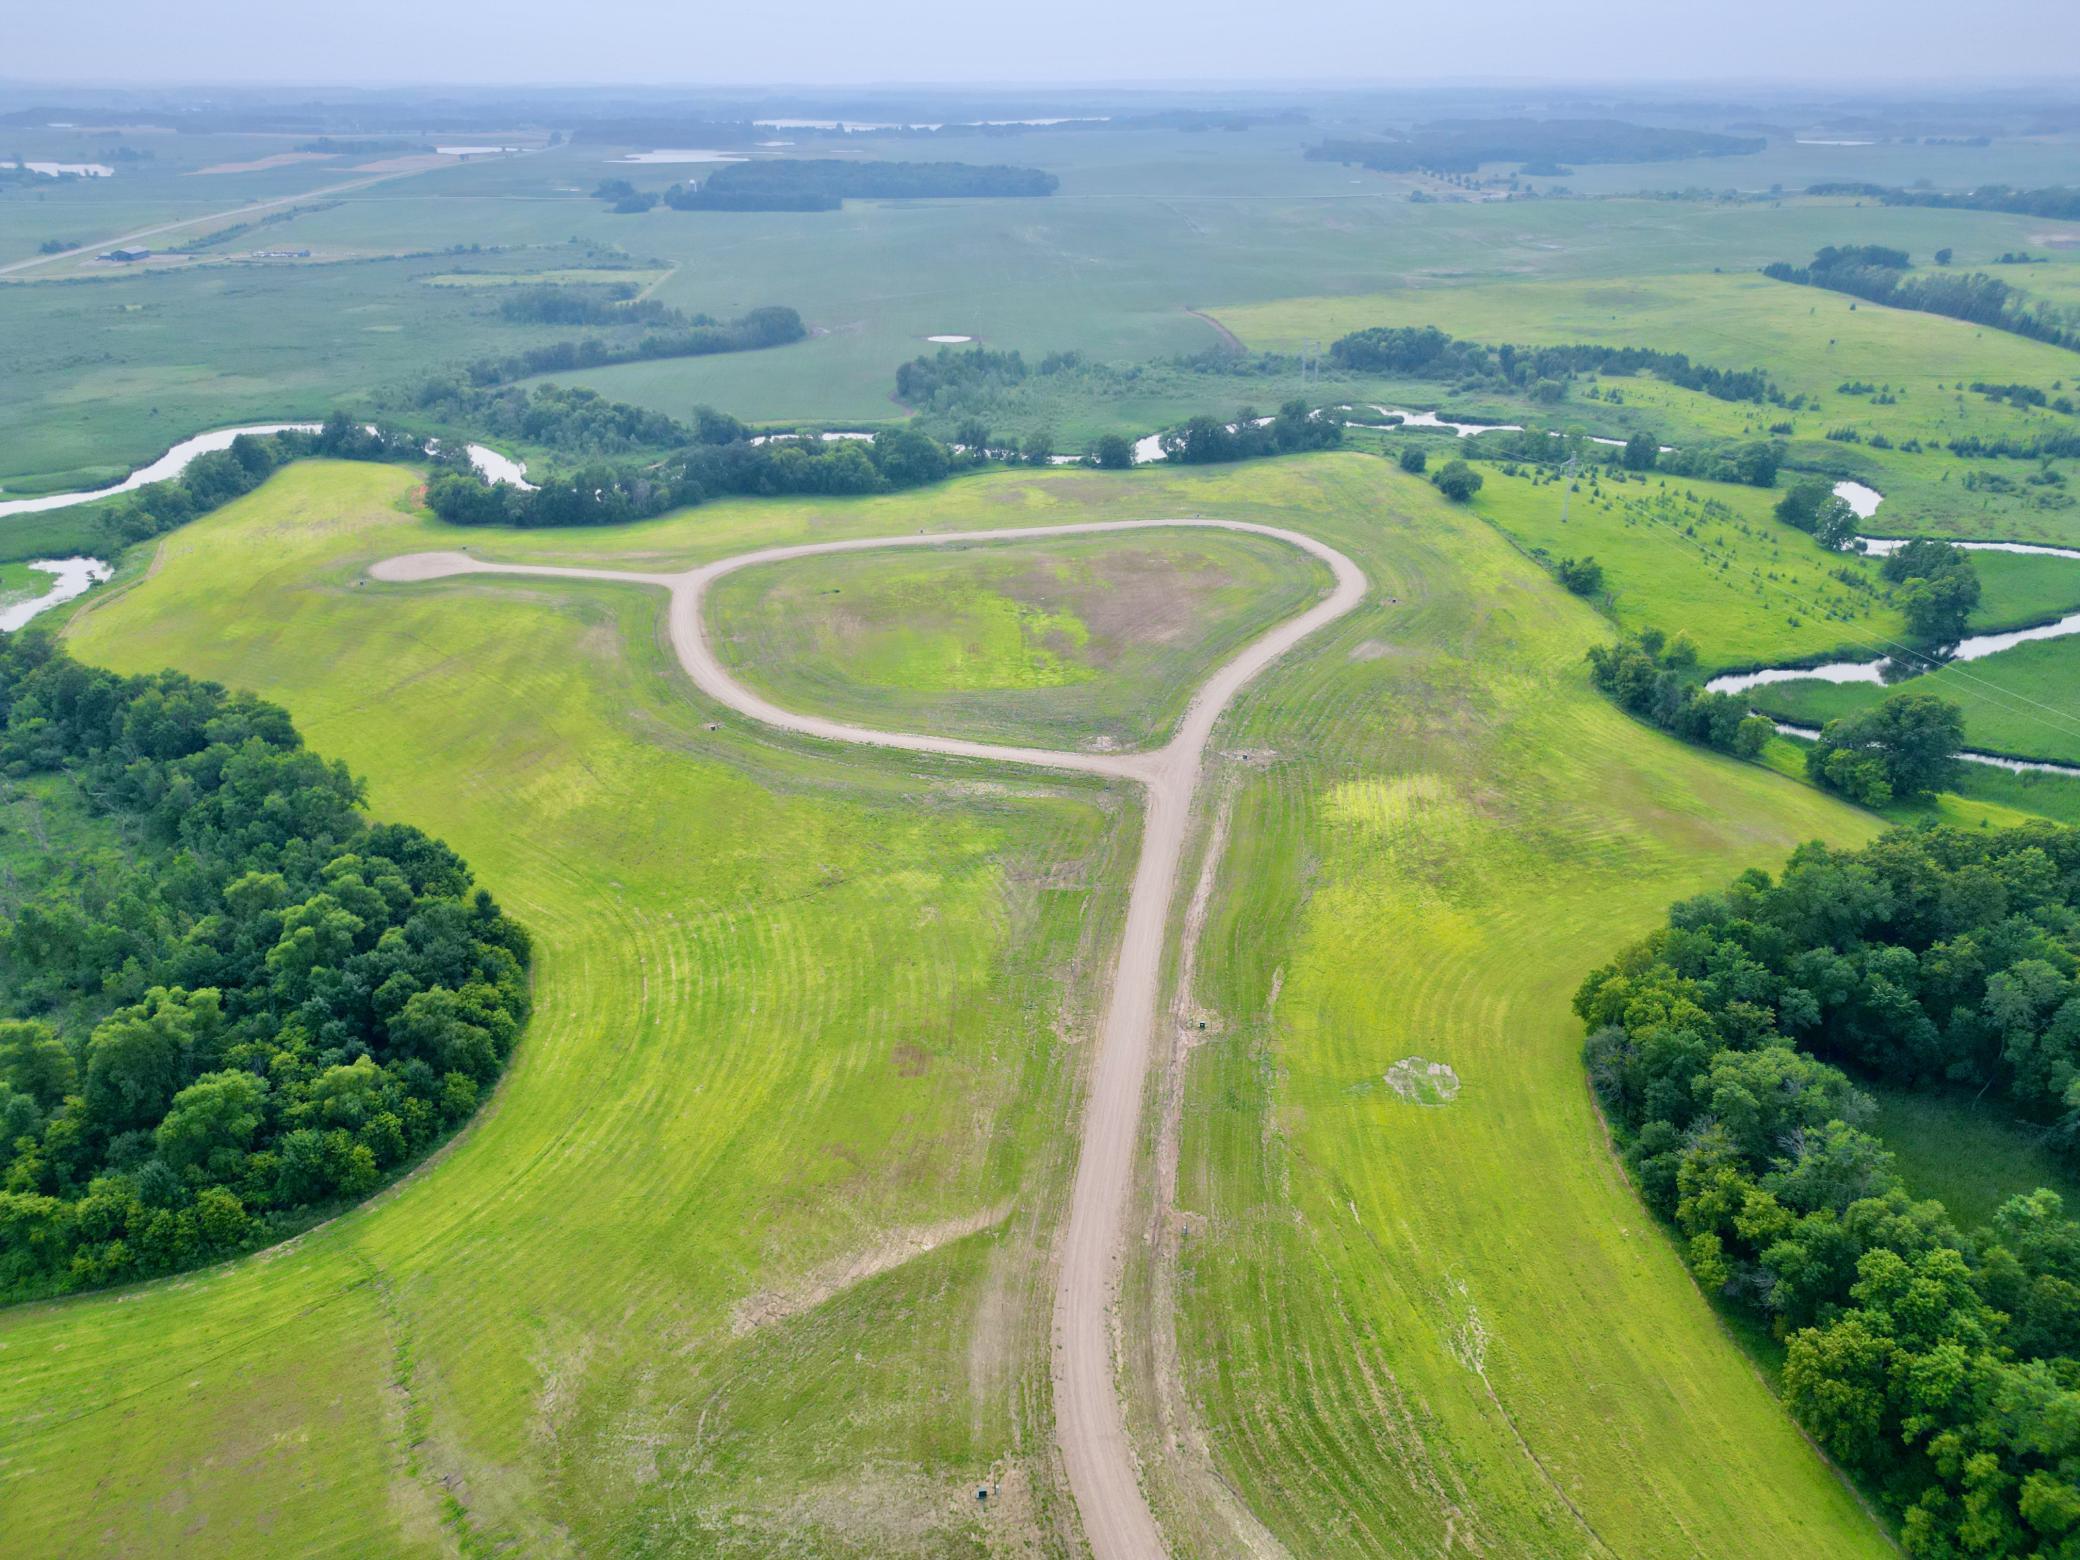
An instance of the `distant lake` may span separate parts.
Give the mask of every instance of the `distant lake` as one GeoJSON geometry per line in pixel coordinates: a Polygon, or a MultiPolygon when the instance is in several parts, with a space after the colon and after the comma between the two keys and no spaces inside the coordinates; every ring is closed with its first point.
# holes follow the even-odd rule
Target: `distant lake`
{"type": "Polygon", "coordinates": [[[667,148],[629,154],[609,161],[627,164],[693,164],[745,161],[743,156],[714,149],[667,148]]]}
{"type": "Polygon", "coordinates": [[[7,168],[25,168],[30,172],[49,177],[71,176],[97,178],[113,177],[115,171],[111,166],[99,163],[64,163],[32,160],[24,162],[10,161],[0,165],[7,168]]]}

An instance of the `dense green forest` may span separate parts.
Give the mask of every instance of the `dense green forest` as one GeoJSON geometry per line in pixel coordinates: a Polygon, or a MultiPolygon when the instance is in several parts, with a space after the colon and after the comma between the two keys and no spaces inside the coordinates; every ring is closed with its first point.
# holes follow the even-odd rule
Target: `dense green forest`
{"type": "Polygon", "coordinates": [[[328,1207],[359,1198],[422,1156],[469,1115],[497,1078],[528,1014],[527,941],[447,846],[406,825],[367,823],[357,780],[308,750],[282,709],[173,672],[126,678],[78,664],[41,634],[0,640],[0,859],[0,1167],[0,1300],[100,1285],[186,1268],[278,1239],[328,1207]]]}
{"type": "Polygon", "coordinates": [[[1672,909],[1668,925],[1584,980],[1574,1004],[1586,1025],[1588,1071],[1648,1205],[1676,1228],[1700,1283],[1765,1322],[1788,1347],[1782,1378],[1789,1404],[1817,1439],[1903,1516],[1904,1546],[1915,1557],[2065,1555],[2080,1538],[2080,1230],[2050,1191],[2010,1200],[1987,1228],[1960,1232],[1939,1202],[1913,1200],[1883,1144],[1862,1129],[1873,1108],[1850,1074],[1921,1088],[1969,1086],[1998,1094],[2072,1156],[2080,1137],[2080,831],[2037,823],[2006,831],[1894,830],[1860,852],[1802,846],[1776,882],[1758,871],[1672,909]]]}
{"type": "Polygon", "coordinates": [[[1767,142],[1760,138],[1634,124],[1610,119],[1459,119],[1424,124],[1399,137],[1377,140],[1330,140],[1307,149],[1307,158],[1362,166],[1379,171],[1429,170],[1467,174],[1488,163],[1582,164],[1647,162],[1748,154],[1761,151],[1767,142]]]}
{"type": "Polygon", "coordinates": [[[1041,169],[947,162],[850,161],[834,159],[763,159],[725,165],[696,186],[674,185],[663,194],[664,204],[676,210],[745,211],[824,211],[837,209],[845,199],[1029,197],[1050,195],[1059,181],[1041,169]]]}

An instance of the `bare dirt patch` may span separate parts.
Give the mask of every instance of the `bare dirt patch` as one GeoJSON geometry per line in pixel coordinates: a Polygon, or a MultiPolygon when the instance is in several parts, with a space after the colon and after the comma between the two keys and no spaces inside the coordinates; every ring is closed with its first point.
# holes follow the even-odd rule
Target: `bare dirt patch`
{"type": "Polygon", "coordinates": [[[1000,1205],[934,1224],[893,1231],[866,1249],[840,1257],[796,1278],[791,1284],[750,1294],[733,1309],[730,1324],[732,1333],[740,1337],[815,1308],[839,1293],[953,1242],[1001,1223],[1009,1215],[1009,1205],[1000,1205]]]}
{"type": "Polygon", "coordinates": [[[247,173],[263,171],[278,167],[294,165],[306,162],[326,160],[336,154],[321,152],[284,152],[244,162],[228,162],[191,170],[187,176],[198,176],[247,173]]]}
{"type": "Polygon", "coordinates": [[[1432,1106],[1450,1104],[1458,1095],[1462,1085],[1456,1072],[1449,1064],[1428,1061],[1420,1056],[1411,1056],[1394,1064],[1384,1076],[1388,1086],[1396,1095],[1413,1104],[1432,1106]]]}

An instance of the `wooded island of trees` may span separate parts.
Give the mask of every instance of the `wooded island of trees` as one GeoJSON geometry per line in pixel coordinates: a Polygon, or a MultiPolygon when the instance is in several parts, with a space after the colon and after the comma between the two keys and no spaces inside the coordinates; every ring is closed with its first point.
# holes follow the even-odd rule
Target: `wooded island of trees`
{"type": "Polygon", "coordinates": [[[40,633],[0,638],[0,800],[8,871],[0,927],[0,1301],[186,1269],[282,1237],[330,1206],[357,1199],[414,1162],[470,1115],[498,1077],[528,1015],[528,942],[447,846],[406,825],[367,823],[358,780],[307,750],[284,710],[171,671],[128,678],[80,665],[40,633]]]}
{"type": "Polygon", "coordinates": [[[1866,1130],[1875,1110],[1856,1076],[1919,1088],[1991,1091],[2073,1155],[2080,1132],[2080,831],[2036,823],[2005,831],[1895,830],[1859,852],[1802,846],[1776,882],[1758,871],[1672,909],[1667,926],[1584,980],[1574,1003],[1587,1028],[1588,1073],[1645,1201],[1676,1233],[1698,1282],[1766,1325],[1787,1349],[1782,1378],[1788,1404],[1818,1441],[1902,1518],[1904,1546],[1915,1557],[2064,1555],[2080,1533],[2080,1230],[2050,1190],[2012,1197],[1985,1228],[1961,1232],[1940,1202],[1916,1200],[1883,1143],[1866,1130]]]}

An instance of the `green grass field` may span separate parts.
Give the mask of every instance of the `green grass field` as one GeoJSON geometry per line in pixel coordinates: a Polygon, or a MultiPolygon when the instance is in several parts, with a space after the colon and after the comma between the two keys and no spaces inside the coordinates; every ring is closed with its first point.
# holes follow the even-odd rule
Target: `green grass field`
{"type": "MultiPolygon", "coordinates": [[[[1593,955],[1657,923],[1670,899],[1780,857],[1800,838],[1866,839],[1874,824],[1810,791],[1649,734],[1588,691],[1577,663],[1608,629],[1481,524],[1418,484],[1346,455],[1310,467],[1339,501],[1322,507],[1321,531],[1364,563],[1384,594],[1240,708],[1229,745],[1276,758],[1226,766],[1215,787],[1233,808],[1188,1010],[1206,1015],[1183,1094],[1178,1238],[1185,1383],[1224,1480],[1289,1548],[1309,1553],[1880,1553],[1884,1541],[1805,1446],[1696,1292],[1608,1154],[1582,1080],[1569,994],[1593,955]],[[1412,1056],[1455,1068],[1461,1092],[1441,1106],[1403,1100],[1385,1075],[1412,1056]]],[[[1212,1528],[1219,1520],[1167,1484],[1177,1521],[1212,1528]]]]}
{"type": "MultiPolygon", "coordinates": [[[[363,561],[438,540],[407,504],[416,477],[395,468],[305,466],[169,541],[160,571],[78,623],[79,654],[124,667],[178,663],[282,698],[315,744],[367,774],[378,813],[415,819],[453,842],[537,936],[537,1018],[496,1103],[445,1160],[378,1202],[277,1253],[161,1287],[6,1314],[9,1546],[69,1548],[85,1510],[112,1549],[276,1553],[280,1545],[399,1555],[512,1543],[526,1553],[675,1549],[965,1552],[982,1546],[971,1481],[1001,1475],[1012,1527],[1041,1532],[1054,1520],[1043,1405],[1030,1391],[1047,1369],[1044,1263],[1082,1029],[1092,997],[1085,951],[1113,930],[1123,831],[1097,791],[1026,776],[1015,794],[978,795],[953,768],[929,774],[780,747],[732,724],[711,734],[659,649],[654,599],[610,588],[394,591],[357,583],[363,561]]],[[[687,555],[743,535],[799,535],[810,513],[771,507],[588,537],[527,536],[521,549],[687,555]]],[[[849,525],[915,527],[914,507],[856,506],[849,525]]]]}
{"type": "Polygon", "coordinates": [[[868,725],[1057,746],[1128,748],[1161,743],[1205,673],[1267,627],[1301,611],[1328,582],[1327,571],[1291,549],[1258,537],[1203,532],[1159,541],[1098,537],[1017,548],[994,545],[964,553],[811,559],[728,575],[711,596],[710,615],[730,664],[754,686],[789,708],[812,708],[868,725]]]}
{"type": "MultiPolygon", "coordinates": [[[[2070,431],[2073,419],[2055,411],[1993,402],[1964,388],[1971,381],[2072,386],[2075,357],[2062,349],[1942,317],[1873,306],[1824,290],[1779,283],[1729,264],[1725,271],[1552,281],[1480,278],[1425,283],[1391,291],[1220,307],[1213,314],[1252,348],[1286,350],[1371,325],[1435,325],[1460,337],[1526,343],[1596,342],[1684,351],[1700,362],[1724,368],[1764,367],[1784,392],[1804,394],[1810,404],[1795,414],[1751,403],[1724,403],[1644,377],[1606,381],[1623,402],[1574,400],[1541,413],[1540,422],[1615,435],[1641,427],[1677,442],[1696,437],[1756,438],[1788,420],[1794,462],[1866,480],[1887,496],[1873,528],[1885,534],[2080,542],[2080,510],[2065,488],[2030,486],[2026,462],[1960,460],[1939,447],[1950,438],[2070,431]],[[1919,453],[1870,447],[1872,434],[1929,445],[1919,453]],[[1841,443],[1825,435],[1840,427],[1856,429],[1867,442],[1841,443]],[[1859,383],[1890,392],[1892,401],[1843,389],[1859,383]]],[[[1862,231],[1873,213],[1836,211],[1844,230],[1862,231]]],[[[1776,257],[1802,260],[1807,252],[1788,250],[1776,257]]],[[[2080,464],[2057,463],[2070,480],[2080,464]]],[[[1442,386],[1429,399],[1454,400],[1442,386]]]]}
{"type": "Polygon", "coordinates": [[[2060,1193],[2070,1209],[2080,1208],[2080,1181],[2046,1144],[2042,1130],[2004,1116],[1998,1103],[1963,1093],[1914,1092],[1864,1084],[1879,1106],[1871,1128],[1897,1157],[1897,1167],[1915,1196],[1942,1200],[1961,1229],[1971,1229],[1985,1222],[2005,1199],[2046,1186],[2060,1193]]]}
{"type": "MultiPolygon", "coordinates": [[[[353,1551],[956,1553],[1062,1547],[1069,1528],[1046,1415],[1046,1270],[1090,1009],[1134,829],[1100,789],[1034,777],[979,788],[980,767],[829,754],[745,728],[688,696],[660,649],[655,599],[620,587],[554,583],[361,584],[366,560],[454,542],[411,508],[408,471],[308,464],[166,541],[159,569],[74,620],[79,654],[120,668],[176,664],[283,699],[315,745],[370,777],[373,807],[450,839],[537,937],[537,1015],[500,1095],[446,1157],[392,1193],[277,1252],[171,1283],[0,1316],[11,1543],[61,1549],[85,1519],[110,1550],[353,1551]],[[969,1481],[992,1475],[1008,1497],[978,1514],[969,1481]]],[[[1797,1435],[1624,1186],[1586,1103],[1565,998],[1582,969],[1657,918],[1665,902],[1815,835],[1862,839],[1871,821],[1768,773],[1683,749],[1618,716],[1582,683],[1580,650],[1608,630],[1479,522],[1369,457],[1347,455],[1192,473],[1007,473],[886,500],[723,505],[613,531],[471,534],[494,557],[682,564],[784,539],[1198,511],[1305,526],[1358,556],[1383,596],[1245,697],[1212,786],[1236,808],[1195,996],[1218,1019],[1189,1076],[1185,1372],[1223,1473],[1298,1546],[1342,1554],[1466,1534],[1496,1553],[1590,1548],[1570,1504],[1623,1552],[1875,1552],[1878,1534],[1797,1435]],[[1387,1062],[1419,1050],[1458,1066],[1467,1088],[1448,1108],[1401,1107],[1376,1081],[1387,1062]]],[[[968,608],[1002,594],[985,562],[968,608]]]]}
{"type": "Polygon", "coordinates": [[[1564,486],[1558,477],[1513,476],[1484,463],[1484,485],[1473,501],[1475,509],[1525,551],[1550,558],[1593,557],[1602,565],[1612,613],[1621,627],[1689,633],[1708,668],[1788,661],[1901,636],[1905,627],[1873,560],[1830,554],[1771,514],[1777,491],[1648,475],[1645,480],[1580,482],[1561,517],[1564,486]],[[1853,588],[1838,576],[1844,572],[1869,588],[1853,588]]]}

